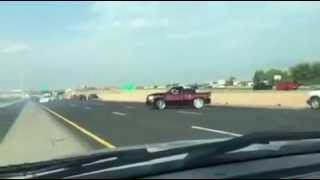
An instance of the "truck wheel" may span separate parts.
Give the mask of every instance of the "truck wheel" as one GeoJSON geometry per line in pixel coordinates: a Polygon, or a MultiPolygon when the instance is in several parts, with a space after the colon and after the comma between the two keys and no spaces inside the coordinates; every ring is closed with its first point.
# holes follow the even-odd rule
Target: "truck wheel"
{"type": "Polygon", "coordinates": [[[320,98],[312,98],[310,104],[311,108],[314,109],[320,109],[320,98]]]}
{"type": "Polygon", "coordinates": [[[193,105],[196,109],[200,109],[204,107],[204,100],[201,98],[197,98],[193,100],[193,105]]]}
{"type": "Polygon", "coordinates": [[[161,110],[165,109],[166,105],[165,101],[163,99],[159,99],[155,101],[155,107],[160,110],[161,110]]]}

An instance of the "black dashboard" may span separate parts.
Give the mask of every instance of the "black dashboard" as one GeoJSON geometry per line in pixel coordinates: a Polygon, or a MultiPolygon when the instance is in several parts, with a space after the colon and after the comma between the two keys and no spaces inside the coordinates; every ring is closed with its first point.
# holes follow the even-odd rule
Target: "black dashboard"
{"type": "Polygon", "coordinates": [[[282,157],[266,159],[257,160],[245,162],[238,162],[215,166],[195,169],[165,174],[148,177],[145,179],[200,179],[233,178],[256,178],[260,179],[269,178],[288,178],[292,179],[309,178],[320,178],[320,154],[309,154],[307,155],[299,155],[286,157],[282,157]]]}

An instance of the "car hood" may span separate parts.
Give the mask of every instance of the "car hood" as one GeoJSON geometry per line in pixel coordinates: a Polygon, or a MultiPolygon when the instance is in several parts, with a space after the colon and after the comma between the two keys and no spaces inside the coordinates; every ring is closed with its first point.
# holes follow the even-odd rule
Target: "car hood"
{"type": "MultiPolygon", "coordinates": [[[[177,141],[165,143],[161,143],[144,145],[131,146],[118,148],[114,150],[105,150],[105,149],[93,151],[89,153],[84,153],[74,154],[71,156],[64,156],[53,160],[63,160],[75,158],[79,158],[84,157],[84,158],[92,156],[99,154],[103,154],[108,153],[114,151],[119,152],[117,151],[122,151],[122,152],[140,149],[146,149],[150,153],[158,152],[173,149],[197,145],[225,141],[233,138],[220,138],[218,139],[207,139],[193,140],[177,141]]],[[[313,140],[295,141],[288,141],[272,142],[268,144],[256,144],[250,145],[244,148],[229,152],[227,153],[247,152],[251,151],[264,150],[278,150],[281,148],[286,148],[290,149],[291,145],[295,146],[300,145],[302,146],[310,144],[308,145],[315,145],[311,143],[317,142],[318,144],[320,141],[318,138],[313,140]]],[[[186,152],[182,154],[176,154],[171,156],[158,158],[153,161],[146,161],[146,163],[152,164],[158,162],[163,162],[175,160],[180,160],[186,158],[189,152],[186,152]]],[[[138,166],[139,164],[134,164],[133,166],[138,166]]]]}
{"type": "Polygon", "coordinates": [[[317,90],[309,92],[309,96],[320,96],[320,90],[317,90]]]}
{"type": "MultiPolygon", "coordinates": [[[[121,147],[116,149],[116,151],[127,151],[144,148],[150,153],[155,152],[168,150],[178,148],[192,146],[196,145],[209,143],[220,142],[232,139],[233,138],[218,138],[214,139],[206,139],[192,140],[172,141],[174,142],[160,143],[150,144],[131,146],[127,146],[121,147]]],[[[313,139],[315,140],[293,141],[282,141],[272,142],[268,144],[254,144],[238,150],[230,152],[231,153],[262,150],[278,150],[283,147],[286,146],[295,145],[300,144],[298,145],[303,145],[306,143],[311,143],[318,142],[319,144],[320,140],[318,139],[313,139]]],[[[88,154],[81,154],[75,155],[74,153],[74,157],[86,155],[93,155],[99,153],[104,153],[107,151],[103,149],[104,150],[99,150],[93,151],[88,154]]]]}

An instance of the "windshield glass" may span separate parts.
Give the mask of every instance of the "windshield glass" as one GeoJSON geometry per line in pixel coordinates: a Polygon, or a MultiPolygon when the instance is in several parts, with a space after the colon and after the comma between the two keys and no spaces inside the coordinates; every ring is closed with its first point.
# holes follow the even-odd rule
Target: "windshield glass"
{"type": "Polygon", "coordinates": [[[320,35],[320,3],[316,2],[27,2],[1,2],[0,7],[1,32],[0,37],[0,127],[0,167],[81,155],[103,150],[107,151],[127,147],[149,144],[196,140],[214,140],[234,138],[255,132],[276,131],[280,132],[295,131],[318,131],[320,127],[320,35]]]}

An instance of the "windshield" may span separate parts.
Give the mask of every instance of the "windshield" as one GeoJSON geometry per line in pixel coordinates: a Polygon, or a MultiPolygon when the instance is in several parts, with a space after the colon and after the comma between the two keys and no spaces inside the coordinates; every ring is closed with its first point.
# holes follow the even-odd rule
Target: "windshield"
{"type": "Polygon", "coordinates": [[[0,141],[0,167],[69,157],[142,145],[197,140],[218,140],[234,138],[256,132],[276,131],[280,132],[299,131],[318,131],[320,127],[320,93],[319,89],[320,85],[320,23],[320,3],[316,2],[27,2],[1,2],[0,7],[1,32],[0,37],[0,141]]]}

